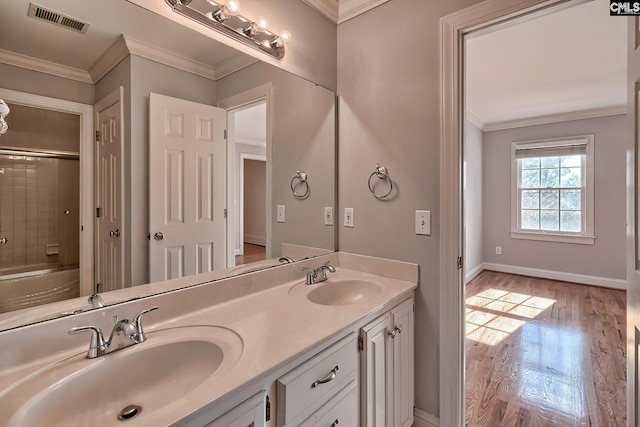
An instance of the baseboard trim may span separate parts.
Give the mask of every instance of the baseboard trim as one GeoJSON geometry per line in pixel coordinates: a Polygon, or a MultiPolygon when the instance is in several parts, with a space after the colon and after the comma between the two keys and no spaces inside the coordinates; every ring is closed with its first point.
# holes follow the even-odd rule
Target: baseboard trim
{"type": "Polygon", "coordinates": [[[244,235],[244,242],[246,243],[263,246],[266,246],[266,241],[265,237],[249,235],[244,235]]]}
{"type": "Polygon", "coordinates": [[[484,267],[484,263],[481,263],[474,268],[466,273],[465,282],[465,284],[470,282],[472,280],[485,269],[484,267]]]}
{"type": "Polygon", "coordinates": [[[625,280],[579,274],[532,268],[515,266],[493,263],[482,263],[483,270],[488,270],[521,275],[576,283],[603,287],[627,291],[627,281],[625,280]]]}
{"type": "Polygon", "coordinates": [[[414,423],[412,427],[439,427],[439,419],[436,417],[426,412],[422,411],[418,409],[415,409],[414,423]]]}

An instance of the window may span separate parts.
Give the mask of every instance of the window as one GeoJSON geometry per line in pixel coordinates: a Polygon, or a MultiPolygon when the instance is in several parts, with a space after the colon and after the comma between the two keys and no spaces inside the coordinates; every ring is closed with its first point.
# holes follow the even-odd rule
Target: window
{"type": "Polygon", "coordinates": [[[521,142],[513,142],[512,147],[512,219],[511,238],[589,244],[594,244],[593,223],[593,134],[575,137],[521,142]]]}

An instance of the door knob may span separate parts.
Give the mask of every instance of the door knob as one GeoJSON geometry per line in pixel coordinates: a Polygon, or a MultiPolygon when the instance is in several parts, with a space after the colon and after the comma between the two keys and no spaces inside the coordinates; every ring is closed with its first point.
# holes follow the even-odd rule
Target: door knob
{"type": "Polygon", "coordinates": [[[158,241],[163,240],[164,238],[164,236],[162,232],[156,232],[154,235],[154,239],[158,241]]]}
{"type": "Polygon", "coordinates": [[[114,230],[116,231],[110,231],[109,234],[111,237],[120,237],[120,230],[118,229],[114,230]]]}
{"type": "Polygon", "coordinates": [[[6,238],[1,238],[0,240],[0,244],[6,244],[8,241],[8,239],[6,238]]]}

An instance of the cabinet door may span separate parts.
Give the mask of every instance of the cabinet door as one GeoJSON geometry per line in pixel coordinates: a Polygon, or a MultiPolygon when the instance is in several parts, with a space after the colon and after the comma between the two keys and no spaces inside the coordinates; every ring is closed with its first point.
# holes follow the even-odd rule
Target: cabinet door
{"type": "Polygon", "coordinates": [[[392,425],[396,427],[409,427],[413,425],[414,396],[414,307],[413,300],[408,300],[391,310],[392,319],[391,338],[390,343],[393,348],[393,386],[392,390],[393,398],[393,421],[392,425]]]}
{"type": "Polygon", "coordinates": [[[389,327],[391,323],[391,315],[387,313],[362,328],[361,332],[363,340],[363,350],[361,354],[361,427],[383,427],[392,425],[391,411],[387,404],[390,399],[392,381],[391,370],[392,347],[386,344],[389,339],[389,327]]]}
{"type": "Polygon", "coordinates": [[[265,406],[264,402],[265,392],[262,391],[240,404],[212,422],[204,427],[263,427],[265,424],[265,406]]]}

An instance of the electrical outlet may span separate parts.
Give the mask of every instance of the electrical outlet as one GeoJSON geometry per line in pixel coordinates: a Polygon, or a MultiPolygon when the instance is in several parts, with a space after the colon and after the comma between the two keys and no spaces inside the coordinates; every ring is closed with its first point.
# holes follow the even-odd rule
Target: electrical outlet
{"type": "Polygon", "coordinates": [[[431,235],[431,212],[422,210],[416,210],[415,215],[415,234],[420,235],[431,235]]]}
{"type": "Polygon", "coordinates": [[[285,206],[283,205],[277,205],[277,222],[282,223],[286,222],[285,221],[285,206]]]}
{"type": "Polygon", "coordinates": [[[502,253],[502,251],[501,246],[496,246],[495,248],[495,252],[497,255],[501,255],[502,253]]]}
{"type": "Polygon", "coordinates": [[[353,228],[354,226],[354,208],[345,208],[344,213],[344,226],[353,228]]]}
{"type": "Polygon", "coordinates": [[[324,225],[329,226],[333,226],[333,208],[331,207],[325,207],[324,210],[324,225]]]}

